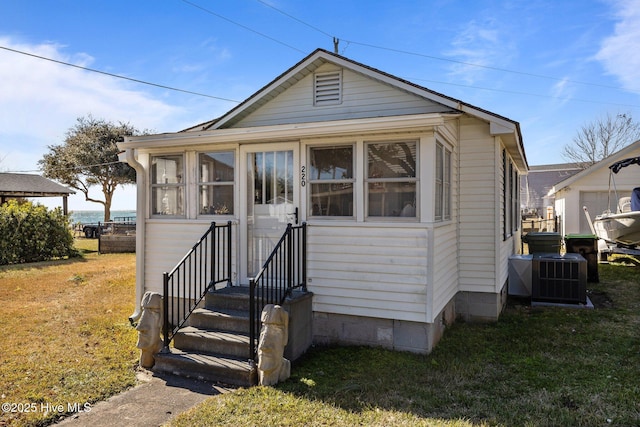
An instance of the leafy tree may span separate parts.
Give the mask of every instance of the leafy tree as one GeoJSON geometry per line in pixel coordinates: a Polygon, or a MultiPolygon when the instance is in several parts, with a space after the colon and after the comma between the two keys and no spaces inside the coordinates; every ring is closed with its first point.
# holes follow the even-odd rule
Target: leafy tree
{"type": "Polygon", "coordinates": [[[64,144],[48,146],[50,151],[38,162],[45,177],[56,180],[83,193],[87,201],[98,203],[104,205],[104,220],[109,222],[112,201],[114,193],[118,185],[135,183],[135,170],[127,164],[118,161],[118,154],[119,150],[116,144],[123,136],[136,135],[140,134],[138,130],[128,123],[121,123],[116,124],[100,119],[96,119],[90,116],[78,118],[76,125],[67,132],[64,144]],[[92,186],[99,186],[104,196],[104,200],[97,199],[89,195],[89,191],[92,186]]]}
{"type": "Polygon", "coordinates": [[[573,144],[569,144],[565,145],[562,153],[564,158],[570,161],[581,165],[586,168],[616,152],[623,148],[627,145],[640,139],[640,123],[634,121],[630,114],[619,114],[613,117],[608,113],[605,118],[601,118],[591,123],[583,125],[573,140],[573,144]]]}

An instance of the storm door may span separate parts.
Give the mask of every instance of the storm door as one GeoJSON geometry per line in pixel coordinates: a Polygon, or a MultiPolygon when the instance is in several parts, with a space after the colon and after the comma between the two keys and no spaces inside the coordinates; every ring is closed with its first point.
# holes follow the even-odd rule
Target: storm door
{"type": "Polygon", "coordinates": [[[280,239],[289,223],[295,224],[300,221],[299,214],[299,199],[298,154],[297,144],[261,144],[243,147],[244,168],[246,172],[243,176],[246,182],[243,184],[245,205],[243,215],[246,219],[243,239],[243,249],[245,262],[243,278],[245,284],[258,273],[280,239]]]}

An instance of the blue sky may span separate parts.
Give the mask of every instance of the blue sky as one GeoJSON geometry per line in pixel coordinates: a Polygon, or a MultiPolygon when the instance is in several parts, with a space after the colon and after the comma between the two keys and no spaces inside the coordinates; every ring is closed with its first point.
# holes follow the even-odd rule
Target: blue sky
{"type": "MultiPolygon", "coordinates": [[[[573,139],[580,127],[608,114],[628,113],[640,121],[640,0],[529,0],[523,1],[401,0],[395,1],[201,0],[123,1],[119,0],[65,1],[4,0],[0,8],[0,171],[35,171],[49,144],[60,144],[78,117],[89,115],[117,122],[121,121],[156,132],[173,132],[216,117],[237,105],[227,100],[242,101],[318,47],[333,50],[333,37],[340,38],[339,53],[357,61],[520,122],[529,165],[562,163],[561,148],[573,139]],[[31,57],[1,48],[7,48],[207,96],[200,96],[119,79],[31,57]]],[[[114,209],[135,208],[134,188],[116,191],[114,209]]],[[[78,194],[70,199],[70,209],[100,209],[98,204],[84,203],[78,194]]]]}

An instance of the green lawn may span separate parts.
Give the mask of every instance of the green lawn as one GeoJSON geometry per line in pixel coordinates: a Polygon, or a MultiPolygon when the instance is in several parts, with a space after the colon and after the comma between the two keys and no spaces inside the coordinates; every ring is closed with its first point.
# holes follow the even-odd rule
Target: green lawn
{"type": "MultiPolygon", "coordinates": [[[[180,416],[171,424],[177,426],[333,425],[518,426],[640,425],[640,267],[620,263],[600,266],[601,283],[589,285],[590,295],[599,306],[596,310],[540,308],[511,304],[498,322],[486,325],[457,323],[450,328],[432,354],[425,356],[359,347],[341,348],[314,348],[293,366],[291,379],[275,387],[256,387],[218,396],[180,416]]],[[[28,413],[0,412],[0,425],[43,425],[55,421],[59,415],[42,411],[42,404],[95,403],[134,384],[138,352],[135,347],[136,333],[126,320],[134,309],[135,254],[97,255],[91,241],[79,239],[84,258],[0,268],[0,327],[4,331],[0,357],[0,401],[36,405],[39,411],[28,413]]]]}
{"type": "Polygon", "coordinates": [[[425,356],[360,347],[344,348],[314,348],[293,366],[291,379],[273,388],[258,387],[215,397],[177,418],[172,426],[198,426],[313,425],[320,426],[375,425],[474,426],[493,425],[516,426],[561,426],[640,425],[640,267],[617,264],[600,266],[601,284],[589,284],[590,294],[600,307],[594,309],[532,308],[526,305],[511,304],[497,323],[484,325],[457,323],[450,328],[431,355],[425,356]]]}
{"type": "Polygon", "coordinates": [[[0,328],[3,333],[0,355],[0,403],[15,405],[1,408],[0,426],[19,425],[35,426],[50,423],[79,407],[102,400],[135,384],[135,374],[138,352],[135,347],[137,334],[127,321],[134,308],[135,282],[135,254],[98,255],[92,247],[95,241],[82,241],[84,257],[64,260],[0,267],[0,328]]]}

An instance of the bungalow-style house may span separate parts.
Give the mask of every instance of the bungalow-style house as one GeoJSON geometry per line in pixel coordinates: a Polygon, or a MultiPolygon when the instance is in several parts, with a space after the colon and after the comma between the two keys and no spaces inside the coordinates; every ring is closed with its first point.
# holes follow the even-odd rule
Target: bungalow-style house
{"type": "Polygon", "coordinates": [[[163,274],[176,265],[212,223],[232,223],[230,281],[234,287],[247,286],[259,271],[288,224],[306,224],[304,285],[312,295],[312,341],[318,343],[362,344],[428,354],[440,338],[446,325],[458,317],[471,321],[494,321],[500,314],[506,301],[509,257],[520,249],[519,216],[519,179],[528,169],[519,123],[319,48],[220,118],[182,132],[128,137],[120,144],[124,159],[138,171],[137,302],[147,290],[163,293],[163,274]]]}
{"type": "Polygon", "coordinates": [[[617,208],[618,198],[629,197],[633,189],[640,186],[640,167],[630,167],[622,169],[619,173],[614,176],[614,182],[610,182],[610,171],[609,166],[616,162],[627,158],[640,156],[640,141],[636,141],[615,153],[572,176],[558,183],[550,189],[549,195],[555,197],[555,213],[561,218],[562,230],[557,230],[563,234],[591,234],[592,232],[583,210],[586,207],[592,219],[606,210],[616,212],[617,208]]]}

